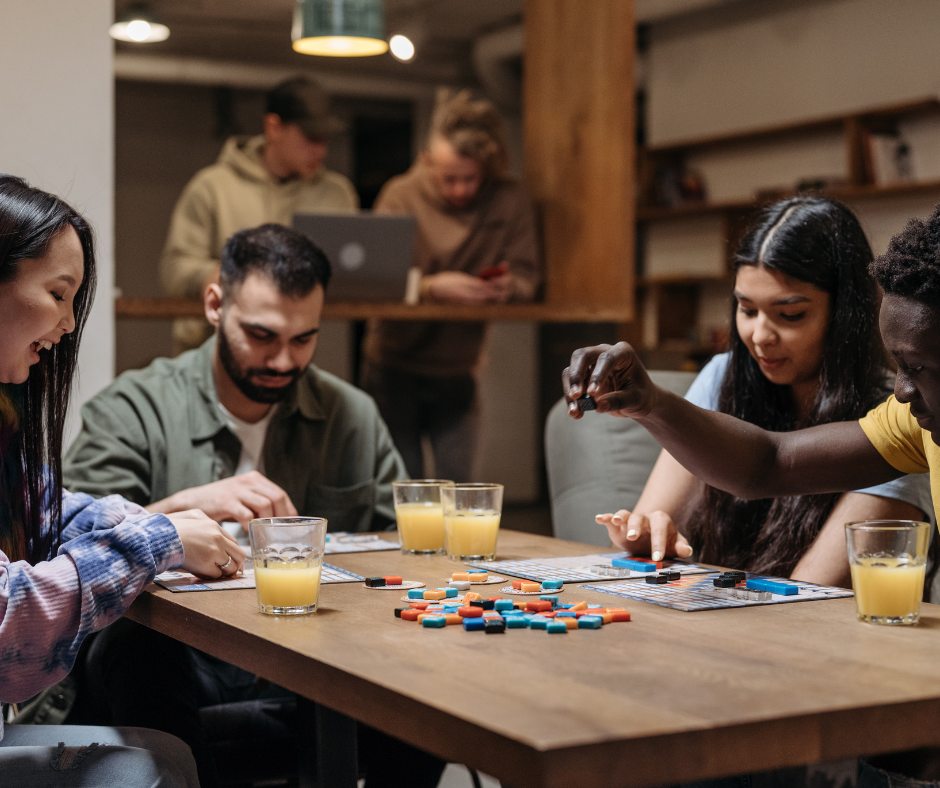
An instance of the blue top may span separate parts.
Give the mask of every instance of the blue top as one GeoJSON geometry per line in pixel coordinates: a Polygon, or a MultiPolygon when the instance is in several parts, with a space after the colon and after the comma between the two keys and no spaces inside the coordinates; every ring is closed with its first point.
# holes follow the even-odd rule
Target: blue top
{"type": "MultiPolygon", "coordinates": [[[[925,519],[933,520],[933,506],[929,483],[929,475],[924,474],[906,475],[887,483],[854,491],[861,493],[905,501],[919,508],[924,514],[925,519]]],[[[721,384],[732,355],[728,352],[714,356],[700,372],[685,395],[685,399],[704,409],[718,410],[718,406],[721,384]]]]}

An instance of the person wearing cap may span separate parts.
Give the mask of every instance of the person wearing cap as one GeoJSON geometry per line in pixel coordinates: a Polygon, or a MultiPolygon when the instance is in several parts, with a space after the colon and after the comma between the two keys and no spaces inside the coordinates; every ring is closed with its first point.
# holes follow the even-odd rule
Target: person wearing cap
{"type": "MultiPolygon", "coordinates": [[[[492,101],[473,100],[468,92],[440,91],[425,148],[410,170],[385,184],[375,203],[375,213],[409,213],[417,218],[415,265],[421,271],[420,292],[422,302],[476,304],[530,301],[536,296],[542,275],[534,208],[523,185],[506,175],[508,159],[501,116],[492,101]]],[[[363,388],[372,395],[412,478],[423,478],[422,434],[428,436],[433,453],[435,476],[460,482],[470,481],[478,442],[478,415],[475,374],[482,358],[486,334],[486,322],[373,321],[369,323],[364,343],[363,388]]]]}
{"type": "MultiPolygon", "coordinates": [[[[174,209],[160,265],[161,280],[167,295],[194,299],[201,298],[207,284],[217,281],[220,255],[226,239],[238,231],[271,222],[290,226],[295,213],[341,213],[358,211],[359,199],[352,184],[346,177],[323,167],[330,137],[344,130],[344,124],[329,113],[329,98],[323,88],[311,78],[297,77],[279,84],[267,94],[262,134],[254,137],[237,136],[227,139],[216,163],[198,171],[185,188],[174,209]]],[[[212,330],[203,318],[186,318],[173,322],[174,354],[200,346],[212,330]]]]}

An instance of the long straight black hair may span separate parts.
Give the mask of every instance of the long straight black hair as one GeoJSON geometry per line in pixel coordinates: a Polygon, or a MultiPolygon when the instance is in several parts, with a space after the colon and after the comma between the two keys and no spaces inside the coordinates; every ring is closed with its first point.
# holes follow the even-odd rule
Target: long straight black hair
{"type": "Polygon", "coordinates": [[[68,227],[73,227],[80,241],[84,260],[84,278],[74,298],[75,329],[49,350],[40,354],[40,361],[31,367],[23,392],[18,428],[12,437],[11,445],[0,459],[0,478],[19,478],[19,490],[6,490],[9,522],[0,522],[0,529],[16,529],[8,533],[0,533],[0,544],[12,551],[11,560],[25,560],[35,563],[49,558],[60,540],[62,484],[61,462],[63,433],[81,336],[95,291],[96,273],[93,232],[88,223],[70,206],[55,196],[32,187],[20,178],[0,174],[0,288],[13,281],[21,269],[45,254],[52,239],[68,227]],[[13,468],[3,468],[4,463],[13,463],[13,468]]]}
{"type": "MultiPolygon", "coordinates": [[[[878,296],[875,282],[867,271],[874,255],[856,216],[845,206],[833,200],[804,196],[778,202],[762,210],[743,238],[734,259],[735,273],[743,266],[756,266],[808,283],[830,295],[830,312],[816,398],[808,418],[798,422],[797,405],[790,386],[773,384],[764,375],[736,330],[736,303],[732,303],[730,327],[730,362],[720,387],[719,410],[772,431],[786,431],[814,425],[859,418],[890,392],[886,363],[877,323],[878,296]]],[[[841,493],[747,501],[707,486],[704,511],[690,523],[691,542],[700,561],[787,577],[821,530],[841,493]]]]}

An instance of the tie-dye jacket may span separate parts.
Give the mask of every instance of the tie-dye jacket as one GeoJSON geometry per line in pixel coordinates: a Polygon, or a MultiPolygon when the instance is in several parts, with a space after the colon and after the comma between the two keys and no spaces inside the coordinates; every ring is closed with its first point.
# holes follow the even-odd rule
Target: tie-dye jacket
{"type": "MultiPolygon", "coordinates": [[[[163,515],[154,515],[116,495],[94,500],[90,495],[65,492],[62,505],[63,528],[61,545],[53,559],[32,566],[25,561],[11,562],[0,550],[0,702],[21,702],[61,680],[71,669],[83,638],[117,620],[157,573],[182,565],[184,549],[173,524],[163,515]]],[[[3,730],[0,716],[0,739],[3,730]]]]}

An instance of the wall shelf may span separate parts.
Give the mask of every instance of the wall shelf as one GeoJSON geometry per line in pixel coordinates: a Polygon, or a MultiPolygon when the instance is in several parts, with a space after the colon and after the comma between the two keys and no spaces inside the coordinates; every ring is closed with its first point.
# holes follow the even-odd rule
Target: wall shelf
{"type": "Polygon", "coordinates": [[[754,197],[663,205],[660,201],[675,190],[670,181],[696,166],[686,160],[715,151],[724,159],[735,154],[746,155],[747,146],[759,143],[772,147],[779,144],[784,149],[801,138],[810,140],[821,131],[841,136],[845,153],[845,181],[829,187],[805,192],[852,203],[917,195],[940,194],[940,179],[933,177],[918,181],[876,184],[871,151],[871,134],[897,133],[899,122],[915,117],[940,115],[940,98],[926,97],[921,99],[723,134],[684,139],[638,150],[639,199],[635,216],[640,232],[649,237],[663,238],[663,233],[673,234],[673,228],[657,227],[658,223],[711,216],[721,225],[724,245],[725,270],[708,275],[684,274],[680,271],[656,275],[656,266],[649,262],[652,271],[638,279],[637,290],[641,297],[642,346],[648,350],[675,352],[684,349],[688,360],[706,355],[709,348],[702,346],[702,327],[698,324],[707,286],[731,280],[731,260],[751,214],[764,204],[798,195],[797,189],[776,188],[773,184],[756,184],[754,197]]]}
{"type": "MultiPolygon", "coordinates": [[[[373,318],[393,320],[473,321],[619,323],[628,322],[633,319],[632,306],[618,307],[584,307],[545,303],[490,305],[426,304],[411,305],[395,302],[332,303],[326,302],[322,318],[340,320],[363,320],[373,318]]],[[[115,299],[115,316],[120,319],[171,319],[185,317],[202,317],[204,313],[202,302],[197,300],[170,298],[136,298],[122,297],[115,299]]]]}

